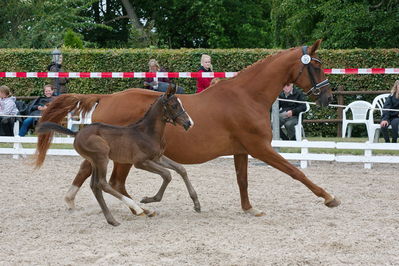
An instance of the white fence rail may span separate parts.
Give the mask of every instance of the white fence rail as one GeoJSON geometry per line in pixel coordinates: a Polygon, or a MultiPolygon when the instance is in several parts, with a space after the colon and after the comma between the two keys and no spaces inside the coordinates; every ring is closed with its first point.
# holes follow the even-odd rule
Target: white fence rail
{"type": "MultiPolygon", "coordinates": [[[[384,143],[354,142],[313,141],[302,140],[304,141],[273,141],[272,146],[276,148],[282,148],[286,147],[293,148],[300,148],[300,152],[286,153],[279,153],[288,160],[299,160],[301,168],[307,168],[310,161],[325,161],[348,162],[364,163],[365,168],[370,169],[373,163],[399,163],[399,156],[390,156],[373,154],[373,151],[380,150],[399,150],[399,144],[384,143]],[[364,155],[353,155],[335,154],[333,150],[332,153],[313,153],[309,152],[309,148],[314,148],[333,149],[342,150],[346,149],[351,150],[364,150],[364,155]]],[[[37,137],[18,137],[0,137],[0,144],[9,143],[7,144],[12,144],[12,148],[0,148],[0,154],[8,154],[13,156],[13,158],[17,159],[21,156],[31,155],[35,153],[35,148],[23,148],[24,144],[37,144],[37,137]]],[[[79,154],[73,149],[56,149],[50,148],[47,153],[50,155],[76,156],[79,154]]],[[[70,137],[56,137],[52,140],[54,144],[73,144],[74,138],[70,137]]]]}

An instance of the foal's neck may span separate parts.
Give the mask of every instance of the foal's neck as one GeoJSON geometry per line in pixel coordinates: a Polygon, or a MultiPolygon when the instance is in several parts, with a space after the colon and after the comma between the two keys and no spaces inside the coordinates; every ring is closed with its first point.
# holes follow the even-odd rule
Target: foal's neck
{"type": "Polygon", "coordinates": [[[161,99],[158,99],[155,103],[151,105],[151,106],[142,119],[138,122],[137,123],[143,131],[147,134],[151,136],[157,136],[161,139],[164,133],[164,130],[166,123],[164,120],[164,110],[163,106],[162,101],[161,99]]]}

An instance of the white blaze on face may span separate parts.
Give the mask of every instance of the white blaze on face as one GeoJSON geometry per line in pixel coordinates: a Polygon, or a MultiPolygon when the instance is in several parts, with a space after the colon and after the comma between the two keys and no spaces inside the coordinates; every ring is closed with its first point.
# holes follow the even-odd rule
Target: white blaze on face
{"type": "MultiPolygon", "coordinates": [[[[187,116],[189,117],[190,123],[191,124],[190,128],[194,126],[194,122],[191,118],[189,114],[186,112],[187,116]]],[[[178,97],[177,99],[179,102],[183,110],[185,111],[184,107],[180,99],[178,97]]]]}

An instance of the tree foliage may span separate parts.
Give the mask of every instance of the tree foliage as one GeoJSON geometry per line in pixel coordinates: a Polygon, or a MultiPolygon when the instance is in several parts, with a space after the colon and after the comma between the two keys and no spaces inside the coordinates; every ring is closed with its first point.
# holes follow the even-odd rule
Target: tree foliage
{"type": "Polygon", "coordinates": [[[320,37],[324,40],[323,47],[336,49],[357,48],[395,48],[399,42],[399,0],[225,0],[87,0],[2,0],[0,4],[0,47],[50,48],[62,45],[65,32],[69,29],[83,37],[83,47],[111,48],[144,47],[180,48],[286,48],[311,42],[320,37]]]}

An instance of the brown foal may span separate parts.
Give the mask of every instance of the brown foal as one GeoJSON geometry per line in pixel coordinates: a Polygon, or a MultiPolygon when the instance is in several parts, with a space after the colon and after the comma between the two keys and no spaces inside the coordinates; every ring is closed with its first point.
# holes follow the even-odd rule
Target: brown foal
{"type": "Polygon", "coordinates": [[[154,197],[146,197],[140,202],[147,203],[161,201],[165,190],[171,179],[171,174],[166,168],[174,170],[182,176],[194,204],[194,209],[200,213],[200,204],[197,195],[188,178],[185,168],[163,155],[165,145],[164,134],[166,122],[181,125],[186,130],[192,127],[194,123],[183,107],[180,100],[175,96],[176,88],[169,87],[166,93],[162,95],[154,102],[141,120],[125,127],[99,123],[92,123],[76,133],[53,122],[41,122],[36,132],[42,134],[54,131],[75,136],[74,147],[78,153],[88,161],[92,167],[91,188],[99,204],[108,223],[115,226],[119,225],[110,212],[103,198],[102,191],[109,193],[123,202],[137,215],[144,215],[153,216],[156,212],[142,208],[134,201],[113,188],[106,180],[107,167],[109,160],[123,164],[132,164],[137,168],[159,174],[163,178],[163,182],[159,190],[154,197]]]}

